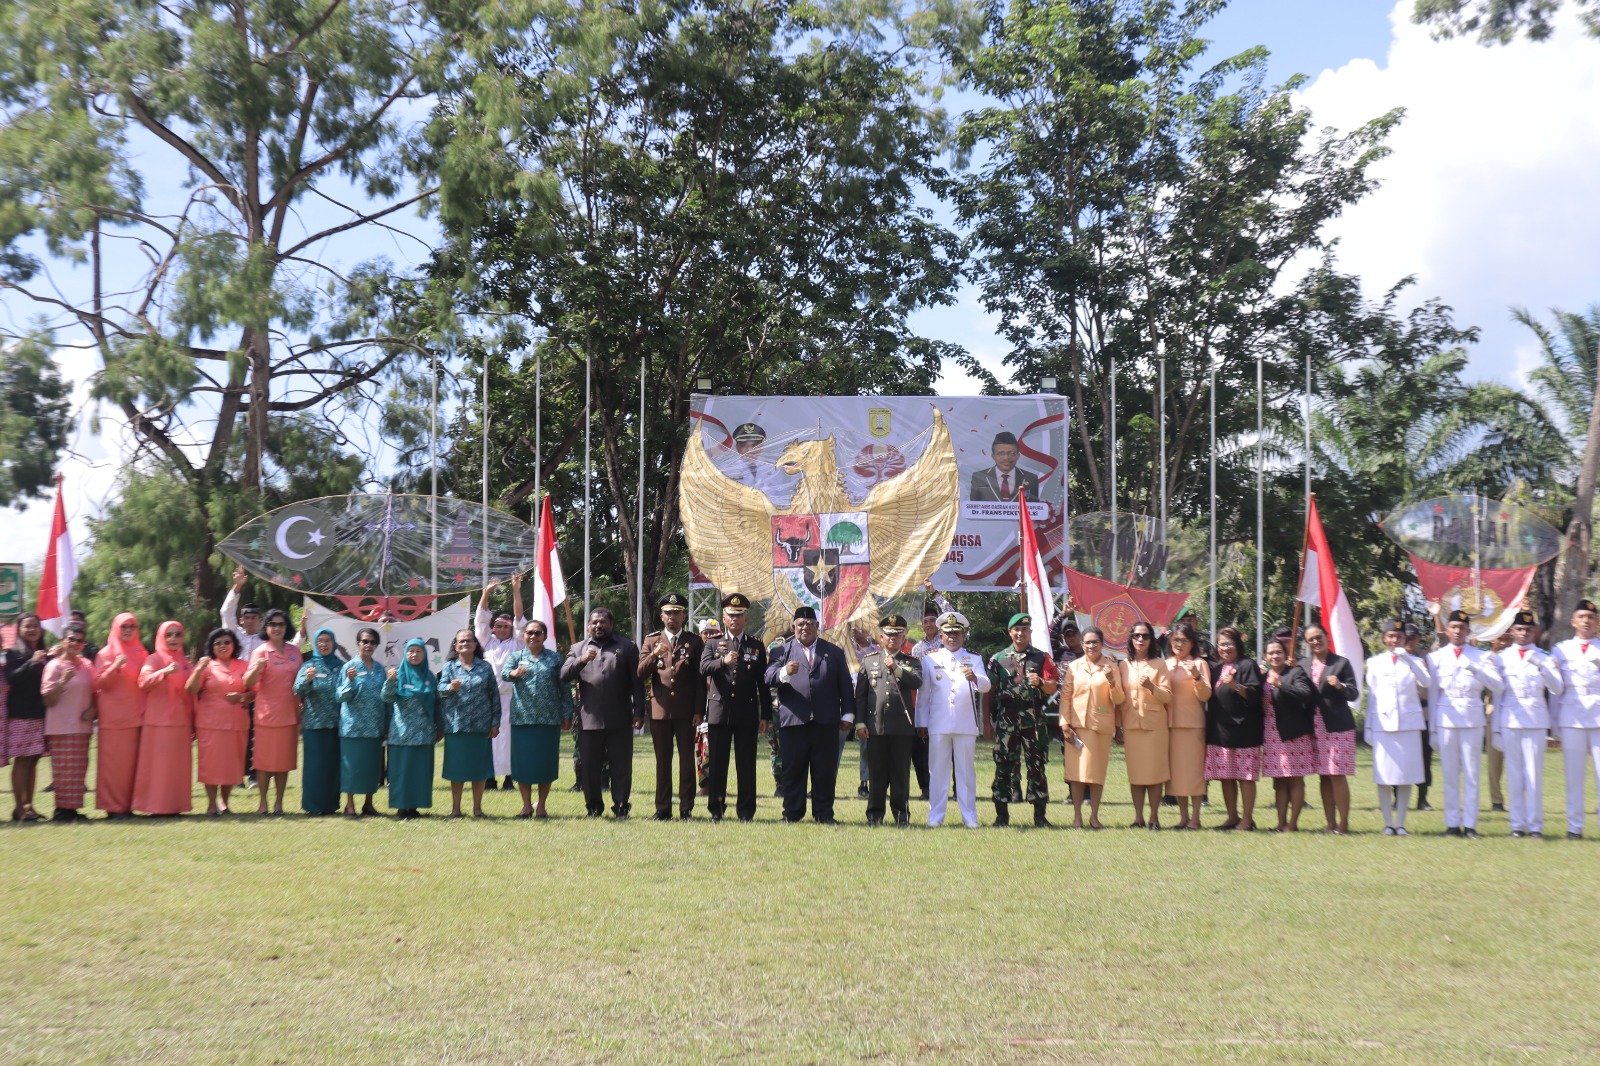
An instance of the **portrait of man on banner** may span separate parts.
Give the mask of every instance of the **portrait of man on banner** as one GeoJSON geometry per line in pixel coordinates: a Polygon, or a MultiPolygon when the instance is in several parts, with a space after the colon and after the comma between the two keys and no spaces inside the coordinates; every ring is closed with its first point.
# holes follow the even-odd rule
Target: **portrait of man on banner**
{"type": "Polygon", "coordinates": [[[990,447],[990,455],[994,465],[973,472],[969,479],[968,500],[982,502],[1016,502],[1020,488],[1029,499],[1038,499],[1039,484],[1037,476],[1019,467],[1018,462],[1021,456],[1021,450],[1016,434],[1003,430],[995,435],[990,447]]]}

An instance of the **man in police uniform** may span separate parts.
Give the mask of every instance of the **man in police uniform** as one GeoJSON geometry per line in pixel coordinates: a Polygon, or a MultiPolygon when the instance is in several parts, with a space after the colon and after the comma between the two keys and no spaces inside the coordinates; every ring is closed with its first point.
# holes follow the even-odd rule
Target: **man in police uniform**
{"type": "Polygon", "coordinates": [[[1512,645],[1499,651],[1496,657],[1505,680],[1505,690],[1496,698],[1491,723],[1493,747],[1503,753],[1512,837],[1543,836],[1543,767],[1550,722],[1550,701],[1559,697],[1565,687],[1558,660],[1535,645],[1539,629],[1532,611],[1518,610],[1509,632],[1512,645]]]}
{"type": "Polygon", "coordinates": [[[1563,752],[1568,839],[1581,839],[1585,820],[1584,794],[1591,764],[1600,783],[1600,640],[1600,614],[1591,600],[1581,600],[1572,615],[1573,637],[1559,643],[1552,652],[1560,665],[1565,689],[1555,705],[1552,726],[1558,727],[1563,752]]]}
{"type": "Polygon", "coordinates": [[[744,422],[735,427],[732,433],[735,454],[719,463],[726,474],[735,480],[763,492],[774,505],[786,506],[794,493],[795,481],[777,470],[774,464],[763,459],[761,451],[766,439],[764,428],[753,422],[744,422]]]}
{"type": "Polygon", "coordinates": [[[869,825],[881,825],[884,816],[886,791],[896,825],[909,826],[909,776],[916,730],[914,721],[916,694],[922,680],[920,660],[902,651],[907,624],[901,615],[889,615],[880,620],[881,637],[877,645],[861,654],[855,689],[857,733],[866,743],[866,756],[869,772],[869,788],[866,816],[869,825]]]}
{"type": "Polygon", "coordinates": [[[688,820],[692,813],[696,793],[693,756],[694,732],[706,710],[706,683],[699,670],[704,646],[699,635],[685,629],[688,602],[684,594],[673,592],[662,597],[659,603],[663,629],[644,637],[638,668],[639,676],[650,683],[650,728],[656,763],[655,819],[672,820],[672,752],[676,743],[678,767],[679,818],[688,820]]]}
{"type": "Polygon", "coordinates": [[[755,759],[757,735],[769,731],[771,711],[770,698],[764,676],[768,655],[761,641],[745,632],[750,601],[741,593],[731,593],[722,599],[724,634],[706,641],[699,665],[700,674],[710,682],[705,702],[708,727],[709,767],[707,777],[707,805],[714,823],[725,815],[730,752],[734,763],[737,785],[736,815],[742,823],[754,820],[757,803],[755,759]]]}
{"type": "Polygon", "coordinates": [[[1479,780],[1485,729],[1484,689],[1499,695],[1505,685],[1496,660],[1486,652],[1467,643],[1471,617],[1462,610],[1451,611],[1446,626],[1447,644],[1431,653],[1432,683],[1429,700],[1430,728],[1439,755],[1444,788],[1446,835],[1476,838],[1479,801],[1479,780]]]}
{"type": "Polygon", "coordinates": [[[949,799],[943,783],[954,775],[956,796],[963,823],[970,828],[977,828],[975,746],[981,720],[980,697],[992,688],[981,657],[963,648],[969,625],[963,614],[949,610],[937,620],[944,646],[923,658],[923,683],[918,692],[916,723],[920,734],[928,736],[930,755],[930,801],[928,823],[931,828],[943,825],[949,799]]]}
{"type": "Polygon", "coordinates": [[[1027,800],[1034,808],[1034,825],[1047,828],[1048,789],[1046,771],[1049,737],[1044,706],[1058,688],[1056,668],[1050,656],[1031,646],[1032,623],[1029,614],[1016,613],[1007,622],[1012,645],[990,657],[985,669],[993,687],[984,700],[984,737],[994,739],[993,756],[995,771],[992,788],[996,827],[1009,825],[1009,804],[1021,798],[1022,765],[1026,765],[1027,800]]]}

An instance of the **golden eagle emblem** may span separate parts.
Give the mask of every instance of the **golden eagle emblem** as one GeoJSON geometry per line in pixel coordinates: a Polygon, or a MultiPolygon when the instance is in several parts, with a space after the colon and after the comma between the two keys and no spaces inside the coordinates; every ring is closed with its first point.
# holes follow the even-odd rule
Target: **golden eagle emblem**
{"type": "Polygon", "coordinates": [[[689,549],[699,570],[724,593],[739,592],[766,604],[766,640],[781,635],[796,608],[805,603],[817,608],[821,630],[854,657],[851,628],[875,629],[881,603],[920,588],[944,562],[955,528],[959,499],[959,475],[948,428],[935,408],[930,439],[919,460],[903,472],[878,482],[859,504],[849,500],[835,459],[835,438],[790,443],[775,464],[782,474],[800,478],[788,507],[777,508],[763,491],[727,476],[708,456],[698,426],[689,435],[680,486],[680,508],[689,549]]]}

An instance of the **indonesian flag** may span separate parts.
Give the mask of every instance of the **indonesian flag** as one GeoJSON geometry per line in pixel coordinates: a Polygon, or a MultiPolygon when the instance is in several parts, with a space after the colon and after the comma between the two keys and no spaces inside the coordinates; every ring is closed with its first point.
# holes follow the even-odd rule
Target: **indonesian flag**
{"type": "Polygon", "coordinates": [[[549,650],[557,650],[555,620],[555,607],[566,600],[567,594],[555,539],[552,511],[549,497],[545,496],[542,502],[536,542],[536,561],[534,571],[534,602],[530,618],[543,622],[547,634],[545,645],[549,650]]]}
{"type": "Polygon", "coordinates": [[[1021,594],[1022,609],[1033,618],[1031,645],[1046,654],[1047,660],[1051,655],[1048,622],[1052,619],[1050,589],[1048,576],[1028,509],[1024,490],[1019,486],[1017,495],[1020,520],[1021,594]]]}
{"type": "Polygon", "coordinates": [[[1350,604],[1337,576],[1334,560],[1313,496],[1309,502],[1304,551],[1304,564],[1298,600],[1321,609],[1321,624],[1328,637],[1329,651],[1348,658],[1358,679],[1364,677],[1364,651],[1350,604]]]}
{"type": "Polygon", "coordinates": [[[57,492],[53,521],[38,593],[37,613],[43,628],[59,638],[67,621],[70,610],[70,594],[77,572],[64,507],[62,487],[63,477],[58,474],[56,478],[57,492]]]}

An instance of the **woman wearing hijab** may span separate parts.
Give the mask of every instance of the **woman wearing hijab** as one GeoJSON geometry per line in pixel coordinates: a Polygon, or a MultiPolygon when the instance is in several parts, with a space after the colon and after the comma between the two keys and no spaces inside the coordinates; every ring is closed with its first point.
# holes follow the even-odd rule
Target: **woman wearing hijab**
{"type": "Polygon", "coordinates": [[[1129,657],[1121,664],[1123,688],[1128,697],[1121,715],[1126,768],[1134,810],[1133,828],[1161,829],[1159,817],[1163,787],[1170,776],[1169,759],[1169,708],[1172,692],[1167,665],[1157,652],[1155,630],[1149,623],[1140,621],[1132,626],[1129,633],[1129,657]],[[1145,799],[1149,806],[1149,822],[1145,821],[1145,799]]]}
{"type": "Polygon", "coordinates": [[[353,817],[378,813],[372,801],[383,772],[383,734],[388,724],[388,710],[384,696],[386,670],[373,659],[381,637],[374,628],[362,628],[357,635],[359,658],[346,664],[341,671],[337,694],[340,706],[339,734],[340,789],[346,794],[344,815],[353,817]],[[365,797],[358,815],[355,803],[357,793],[365,797]]]}
{"type": "Polygon", "coordinates": [[[1206,788],[1205,767],[1206,745],[1206,706],[1212,694],[1210,665],[1200,654],[1200,640],[1191,622],[1183,621],[1174,625],[1167,637],[1171,655],[1165,660],[1173,697],[1168,708],[1169,774],[1166,792],[1177,799],[1180,817],[1179,829],[1196,830],[1201,829],[1200,810],[1206,788]]]}
{"type": "Polygon", "coordinates": [[[29,611],[18,618],[15,644],[5,652],[5,673],[9,688],[7,714],[7,751],[12,763],[13,821],[34,822],[43,820],[32,807],[38,760],[45,752],[45,709],[41,694],[44,668],[51,654],[45,647],[42,627],[37,615],[29,611]]]}
{"type": "Polygon", "coordinates": [[[253,707],[255,729],[253,761],[259,784],[258,814],[267,815],[269,786],[275,786],[276,793],[272,814],[283,815],[282,801],[288,775],[296,767],[301,704],[293,689],[302,664],[301,652],[288,642],[289,620],[287,613],[279,608],[267,611],[263,622],[264,642],[251,654],[245,677],[245,687],[256,692],[253,707]]]}
{"type": "Polygon", "coordinates": [[[1228,819],[1217,831],[1254,830],[1255,785],[1260,776],[1264,726],[1262,703],[1263,680],[1257,662],[1243,654],[1243,637],[1237,629],[1229,627],[1218,632],[1217,649],[1220,660],[1214,689],[1207,711],[1207,749],[1205,769],[1206,779],[1221,781],[1228,819]]]}
{"type": "Polygon", "coordinates": [[[1266,668],[1263,693],[1263,775],[1273,780],[1277,818],[1276,832],[1297,832],[1299,817],[1304,805],[1304,777],[1313,772],[1313,716],[1314,694],[1310,680],[1299,665],[1291,663],[1287,642],[1274,638],[1266,644],[1264,654],[1266,668]]]}
{"type": "Polygon", "coordinates": [[[535,619],[524,627],[525,646],[510,653],[502,669],[501,678],[511,683],[511,775],[522,793],[523,807],[517,818],[547,818],[546,802],[551,785],[559,773],[559,753],[562,729],[571,724],[573,709],[570,688],[558,677],[563,658],[546,646],[547,633],[543,622],[535,619]],[[537,807],[533,805],[532,789],[538,787],[537,807]]]}
{"type": "Polygon", "coordinates": [[[428,665],[426,644],[421,638],[413,638],[406,643],[402,665],[388,670],[382,696],[390,704],[387,728],[389,803],[403,821],[420,817],[420,809],[431,808],[434,773],[434,747],[443,736],[444,724],[439,708],[437,682],[428,665]]]}
{"type": "Polygon", "coordinates": [[[184,632],[181,623],[169,620],[159,625],[153,650],[141,672],[139,682],[146,698],[133,797],[133,810],[152,816],[175,816],[192,809],[193,769],[192,753],[195,727],[193,701],[187,687],[191,666],[183,648],[184,632]]]}
{"type": "Polygon", "coordinates": [[[340,703],[337,695],[340,675],[346,664],[337,654],[336,638],[329,628],[319,628],[313,637],[312,653],[305,658],[293,690],[302,702],[301,734],[304,754],[302,776],[302,809],[313,817],[333,814],[338,808],[340,785],[340,703]]]}
{"type": "Polygon", "coordinates": [[[1113,737],[1121,728],[1121,716],[1126,697],[1117,663],[1103,655],[1103,633],[1092,626],[1082,632],[1083,656],[1071,662],[1062,677],[1060,688],[1060,724],[1066,739],[1064,750],[1064,774],[1069,786],[1074,809],[1074,828],[1083,828],[1082,804],[1087,793],[1090,801],[1090,830],[1103,829],[1098,816],[1113,737]]]}
{"type": "Polygon", "coordinates": [[[500,713],[498,683],[490,666],[480,653],[481,647],[472,629],[462,629],[455,636],[451,657],[441,670],[438,689],[445,726],[443,776],[451,782],[452,810],[450,817],[461,817],[461,801],[464,782],[472,783],[473,817],[483,817],[482,796],[486,780],[493,775],[492,738],[498,734],[500,713]]]}
{"type": "Polygon", "coordinates": [[[1350,777],[1355,773],[1356,751],[1355,721],[1350,707],[1360,696],[1353,666],[1348,659],[1330,651],[1326,632],[1321,626],[1311,625],[1305,629],[1305,638],[1310,654],[1299,663],[1310,678],[1316,697],[1314,720],[1314,771],[1319,774],[1322,804],[1327,823],[1324,832],[1341,835],[1349,833],[1350,777]]]}
{"type": "Polygon", "coordinates": [[[188,691],[195,699],[195,731],[198,753],[198,777],[207,794],[207,816],[216,817],[231,813],[229,806],[232,788],[243,779],[250,722],[244,679],[247,664],[237,657],[238,641],[232,630],[218,627],[207,638],[206,655],[197,661],[188,683],[188,691]]]}
{"type": "Polygon", "coordinates": [[[94,727],[94,682],[92,665],[82,654],[86,640],[86,628],[74,621],[64,628],[58,655],[47,663],[42,679],[41,696],[46,709],[45,734],[50,757],[55,806],[53,821],[79,821],[85,792],[90,743],[94,727]]]}
{"type": "Polygon", "coordinates": [[[113,820],[132,818],[134,784],[145,697],[137,682],[149,655],[140,640],[139,624],[134,613],[125,612],[115,616],[107,645],[99,652],[96,662],[96,709],[98,736],[96,763],[96,807],[113,820]]]}

